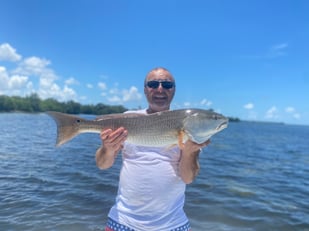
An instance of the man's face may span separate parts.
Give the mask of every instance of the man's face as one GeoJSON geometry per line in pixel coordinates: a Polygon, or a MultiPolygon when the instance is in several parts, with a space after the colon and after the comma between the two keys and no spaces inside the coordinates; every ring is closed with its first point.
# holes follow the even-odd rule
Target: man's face
{"type": "Polygon", "coordinates": [[[144,92],[147,98],[147,100],[149,104],[149,108],[151,111],[151,113],[161,111],[168,110],[170,107],[171,102],[175,93],[175,84],[174,79],[169,72],[161,69],[157,70],[155,70],[149,73],[146,79],[144,90],[144,92]]]}

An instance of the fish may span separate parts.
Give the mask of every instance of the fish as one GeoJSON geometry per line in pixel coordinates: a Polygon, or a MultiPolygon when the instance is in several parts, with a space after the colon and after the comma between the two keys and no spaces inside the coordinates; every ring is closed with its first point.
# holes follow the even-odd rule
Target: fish
{"type": "Polygon", "coordinates": [[[191,108],[193,109],[180,109],[163,111],[150,114],[130,113],[121,113],[104,115],[96,118],[94,120],[90,120],[74,115],[52,111],[45,112],[56,121],[57,131],[56,147],[58,147],[66,143],[81,133],[99,133],[104,129],[110,129],[114,130],[120,127],[124,127],[128,131],[128,135],[126,141],[135,145],[157,147],[169,147],[177,145],[181,148],[188,139],[196,143],[201,144],[209,140],[212,136],[226,128],[228,125],[228,118],[211,110],[199,109],[191,108]]]}

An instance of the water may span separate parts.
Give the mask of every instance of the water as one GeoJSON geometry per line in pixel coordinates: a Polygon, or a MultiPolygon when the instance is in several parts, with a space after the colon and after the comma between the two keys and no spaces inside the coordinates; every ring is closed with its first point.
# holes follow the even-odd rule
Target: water
{"type": "MultiPolygon", "coordinates": [[[[202,231],[206,230],[223,231],[288,230],[309,231],[309,126],[298,126],[274,124],[241,122],[231,123],[227,129],[213,137],[212,142],[200,155],[201,171],[195,182],[187,187],[185,210],[191,222],[193,231],[202,231]]],[[[55,148],[56,127],[53,121],[45,114],[17,114],[0,114],[0,230],[55,230],[59,231],[104,230],[107,214],[116,196],[121,157],[117,159],[116,163],[111,169],[104,171],[97,169],[95,162],[95,151],[101,145],[97,134],[85,134],[76,138],[69,143],[59,148],[55,148]]]]}

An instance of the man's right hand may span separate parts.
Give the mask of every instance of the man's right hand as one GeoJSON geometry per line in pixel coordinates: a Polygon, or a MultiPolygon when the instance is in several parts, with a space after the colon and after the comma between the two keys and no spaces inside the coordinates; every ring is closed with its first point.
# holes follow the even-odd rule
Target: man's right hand
{"type": "Polygon", "coordinates": [[[100,139],[101,137],[102,144],[107,151],[110,152],[117,152],[121,150],[125,141],[127,138],[128,132],[125,128],[121,127],[114,131],[111,129],[102,130],[100,134],[100,139]]]}
{"type": "Polygon", "coordinates": [[[100,138],[102,142],[102,146],[97,150],[96,155],[96,162],[97,166],[101,169],[106,169],[112,166],[116,157],[118,153],[123,147],[124,142],[127,138],[128,132],[125,128],[121,127],[113,131],[114,130],[110,129],[102,130],[100,134],[100,138]]]}

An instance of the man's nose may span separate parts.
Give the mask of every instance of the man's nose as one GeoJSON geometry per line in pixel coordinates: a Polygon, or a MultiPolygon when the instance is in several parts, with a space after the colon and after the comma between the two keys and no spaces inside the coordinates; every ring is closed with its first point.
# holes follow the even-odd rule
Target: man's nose
{"type": "Polygon", "coordinates": [[[161,92],[163,91],[162,83],[160,82],[158,87],[158,91],[161,92]]]}

